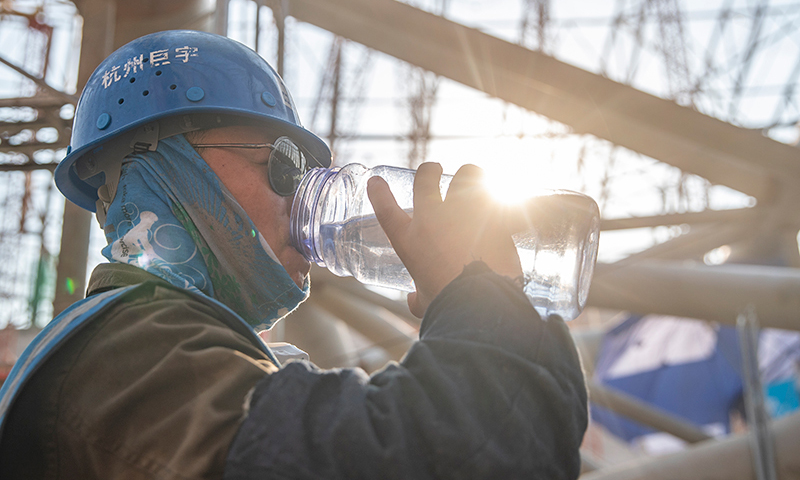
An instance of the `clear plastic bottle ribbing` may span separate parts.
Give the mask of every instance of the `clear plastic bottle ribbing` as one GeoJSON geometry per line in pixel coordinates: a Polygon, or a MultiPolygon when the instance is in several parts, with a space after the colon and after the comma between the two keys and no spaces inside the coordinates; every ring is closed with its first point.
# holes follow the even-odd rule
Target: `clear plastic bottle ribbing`
{"type": "MultiPolygon", "coordinates": [[[[325,267],[338,276],[353,276],[362,283],[410,291],[414,290],[413,281],[378,223],[366,192],[367,179],[378,175],[386,180],[400,207],[412,214],[414,171],[397,167],[381,166],[369,168],[359,164],[351,164],[338,169],[313,168],[304,176],[293,202],[291,220],[292,243],[309,261],[325,267]]],[[[591,198],[582,194],[563,190],[547,190],[534,192],[527,200],[519,204],[524,222],[513,236],[517,248],[526,282],[525,292],[532,304],[543,317],[555,314],[567,320],[575,318],[584,308],[596,259],[599,230],[599,213],[597,205],[591,198]]],[[[444,196],[452,177],[443,174],[440,186],[444,196]]]]}

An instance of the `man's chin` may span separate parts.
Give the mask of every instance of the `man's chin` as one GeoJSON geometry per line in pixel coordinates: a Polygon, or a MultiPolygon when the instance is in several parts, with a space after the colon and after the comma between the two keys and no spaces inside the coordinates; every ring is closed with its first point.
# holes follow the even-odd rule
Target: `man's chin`
{"type": "Polygon", "coordinates": [[[305,258],[292,248],[291,255],[285,255],[281,257],[284,260],[283,265],[293,282],[301,289],[305,283],[305,280],[310,271],[311,265],[305,258]]]}
{"type": "Polygon", "coordinates": [[[302,289],[305,283],[306,278],[308,275],[308,269],[306,269],[304,274],[302,271],[296,271],[290,275],[292,279],[297,286],[302,289]]]}

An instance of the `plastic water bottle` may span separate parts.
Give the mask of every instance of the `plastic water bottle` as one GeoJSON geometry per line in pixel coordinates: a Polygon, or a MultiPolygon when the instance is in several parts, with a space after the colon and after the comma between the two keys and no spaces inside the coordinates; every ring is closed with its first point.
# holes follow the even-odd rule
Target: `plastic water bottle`
{"type": "MultiPolygon", "coordinates": [[[[359,164],[351,164],[340,168],[310,170],[304,177],[294,198],[291,217],[291,235],[294,246],[308,261],[327,268],[336,275],[354,277],[362,283],[408,291],[415,291],[413,281],[379,224],[366,192],[367,180],[373,176],[380,176],[386,180],[400,207],[412,214],[414,170],[388,166],[369,168],[359,164]]],[[[524,276],[526,295],[543,318],[556,314],[567,320],[574,319],[584,308],[596,259],[599,230],[599,213],[597,205],[591,198],[582,194],[563,190],[537,191],[518,206],[520,214],[514,217],[524,220],[512,230],[517,232],[512,236],[518,251],[524,276]]],[[[440,187],[444,198],[452,176],[442,175],[440,187]]]]}

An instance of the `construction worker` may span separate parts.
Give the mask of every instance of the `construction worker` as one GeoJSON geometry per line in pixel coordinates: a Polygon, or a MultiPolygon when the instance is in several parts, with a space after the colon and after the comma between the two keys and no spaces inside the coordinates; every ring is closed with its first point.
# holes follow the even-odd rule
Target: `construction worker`
{"type": "Polygon", "coordinates": [[[55,172],[57,186],[71,202],[96,213],[109,241],[102,254],[110,261],[93,271],[86,297],[55,318],[22,355],[0,393],[0,478],[138,479],[251,478],[577,478],[580,464],[578,450],[587,422],[586,392],[578,357],[564,322],[557,317],[541,320],[522,292],[519,261],[511,238],[485,226],[491,214],[479,185],[480,170],[472,166],[459,169],[443,202],[438,192],[439,165],[422,164],[414,187],[415,213],[412,220],[397,206],[386,184],[372,179],[368,190],[379,220],[419,288],[408,300],[413,312],[423,317],[420,338],[402,360],[369,377],[359,369],[320,370],[305,360],[281,363],[257,335],[296,308],[309,294],[308,264],[289,243],[289,207],[301,175],[310,168],[331,165],[331,153],[320,139],[302,127],[288,91],[271,67],[249,48],[223,37],[194,31],[170,31],[145,36],[119,49],[101,64],[86,85],[76,111],[71,150],[55,172]]]}

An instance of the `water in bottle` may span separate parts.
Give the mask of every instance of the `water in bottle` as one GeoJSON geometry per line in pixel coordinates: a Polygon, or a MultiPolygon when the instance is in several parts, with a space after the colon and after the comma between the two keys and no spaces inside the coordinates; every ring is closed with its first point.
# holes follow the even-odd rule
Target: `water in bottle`
{"type": "MultiPolygon", "coordinates": [[[[410,291],[414,290],[413,281],[378,223],[366,192],[367,180],[373,176],[380,176],[386,180],[400,207],[413,215],[413,186],[415,171],[396,167],[380,166],[371,169],[359,164],[351,164],[339,169],[313,169],[303,178],[293,203],[291,221],[292,244],[310,261],[326,267],[335,274],[342,276],[352,275],[362,283],[410,291]]],[[[567,320],[575,319],[585,304],[596,258],[599,224],[598,207],[592,199],[579,193],[564,191],[539,191],[511,210],[508,218],[520,259],[525,281],[525,292],[532,304],[543,317],[555,314],[567,320]]],[[[452,177],[443,174],[440,186],[444,197],[452,177]]]]}

